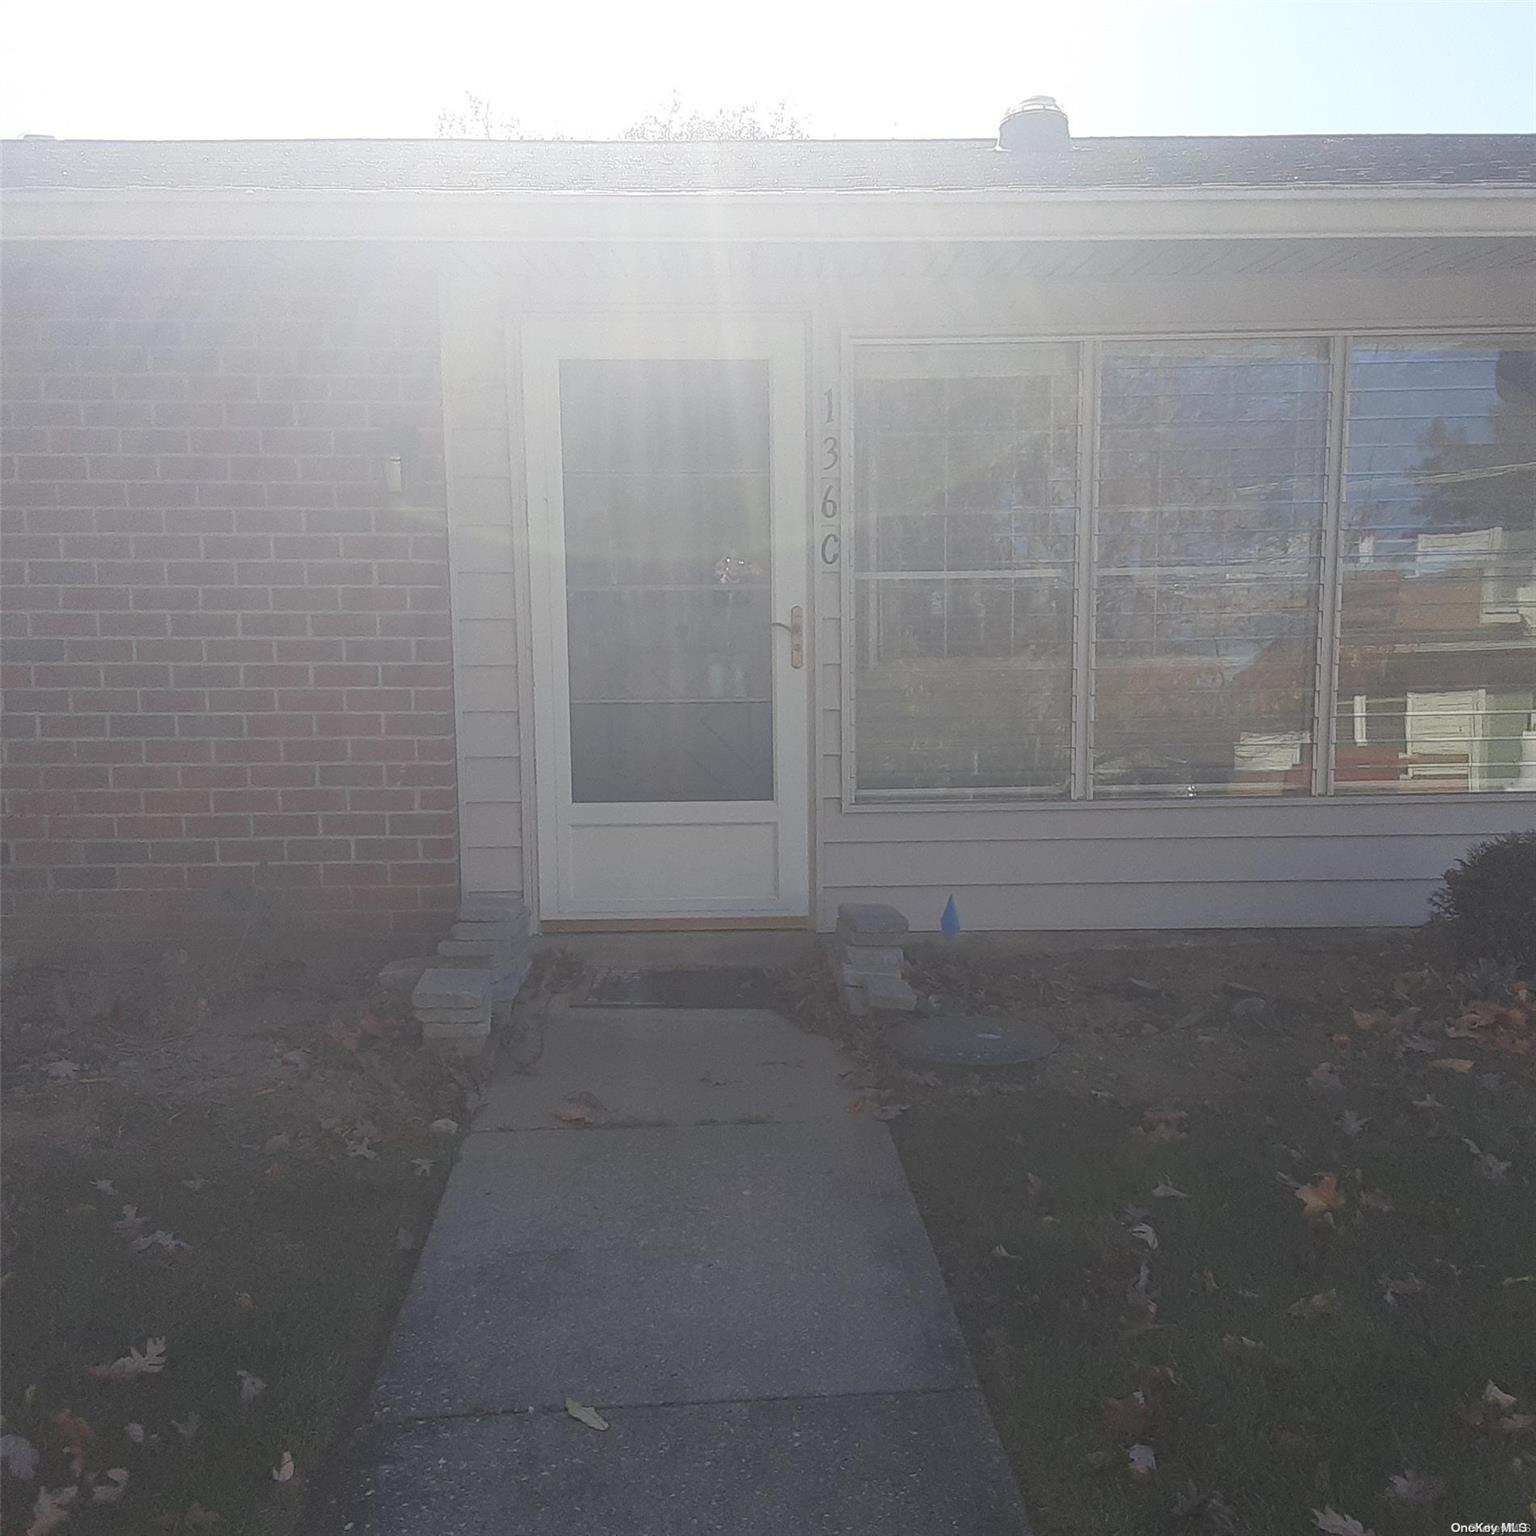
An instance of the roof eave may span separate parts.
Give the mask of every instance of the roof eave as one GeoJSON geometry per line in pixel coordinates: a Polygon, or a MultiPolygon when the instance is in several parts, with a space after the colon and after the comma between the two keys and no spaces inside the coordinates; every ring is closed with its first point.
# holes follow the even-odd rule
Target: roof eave
{"type": "Polygon", "coordinates": [[[597,192],[359,191],[81,189],[11,190],[0,193],[6,240],[225,239],[448,241],[847,241],[1312,238],[1536,235],[1536,186],[1406,185],[1353,187],[1146,188],[624,193],[597,192]]]}

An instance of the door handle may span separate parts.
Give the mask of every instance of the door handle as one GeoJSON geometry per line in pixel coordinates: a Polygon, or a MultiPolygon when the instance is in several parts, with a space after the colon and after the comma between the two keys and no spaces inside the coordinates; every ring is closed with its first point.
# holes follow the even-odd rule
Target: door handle
{"type": "Polygon", "coordinates": [[[788,623],[780,621],[770,621],[770,627],[787,630],[790,637],[790,663],[793,669],[803,669],[804,661],[804,616],[802,606],[793,606],[790,611],[790,619],[788,623]]]}

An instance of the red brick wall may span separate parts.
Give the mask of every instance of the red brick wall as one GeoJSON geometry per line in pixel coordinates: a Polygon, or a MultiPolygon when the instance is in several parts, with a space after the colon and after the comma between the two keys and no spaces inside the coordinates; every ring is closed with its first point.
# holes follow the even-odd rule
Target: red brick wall
{"type": "Polygon", "coordinates": [[[142,246],[48,255],[17,252],[5,265],[0,419],[0,562],[3,566],[4,909],[7,936],[155,933],[258,906],[297,921],[402,930],[439,924],[456,899],[458,864],[445,502],[435,283],[431,271],[382,254],[226,249],[188,253],[142,246]],[[385,459],[403,455],[404,492],[387,488],[385,459]]]}

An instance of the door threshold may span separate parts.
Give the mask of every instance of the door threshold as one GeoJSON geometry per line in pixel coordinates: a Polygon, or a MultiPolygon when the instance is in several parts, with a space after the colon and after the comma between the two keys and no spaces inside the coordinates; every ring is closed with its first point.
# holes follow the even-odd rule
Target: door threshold
{"type": "Polygon", "coordinates": [[[546,934],[594,932],[772,931],[809,929],[812,925],[811,917],[763,917],[678,917],[587,919],[552,919],[541,922],[540,931],[546,934]]]}

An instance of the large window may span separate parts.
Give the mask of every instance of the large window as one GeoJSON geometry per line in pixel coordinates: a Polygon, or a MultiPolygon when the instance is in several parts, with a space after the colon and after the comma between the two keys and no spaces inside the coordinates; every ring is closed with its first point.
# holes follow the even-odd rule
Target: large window
{"type": "Polygon", "coordinates": [[[855,349],[851,644],[854,798],[868,801],[1303,795],[1307,793],[1536,790],[1536,345],[1531,339],[1315,339],[870,346],[855,349]]]}
{"type": "Polygon", "coordinates": [[[1329,373],[1326,347],[1318,342],[1106,344],[1099,373],[1092,780],[1095,795],[1306,793],[1311,788],[1322,539],[1325,519],[1329,373]]]}
{"type": "Polygon", "coordinates": [[[1349,355],[1347,440],[1341,537],[1342,591],[1335,735],[1336,790],[1385,792],[1536,790],[1536,443],[1536,353],[1530,341],[1414,339],[1356,341],[1349,355]]]}
{"type": "Polygon", "coordinates": [[[870,795],[933,792],[1059,796],[1069,794],[1072,771],[1074,566],[1078,475],[1078,348],[1071,346],[885,350],[872,355],[857,388],[856,498],[867,511],[855,524],[854,653],[857,674],[859,787],[870,795]]]}

